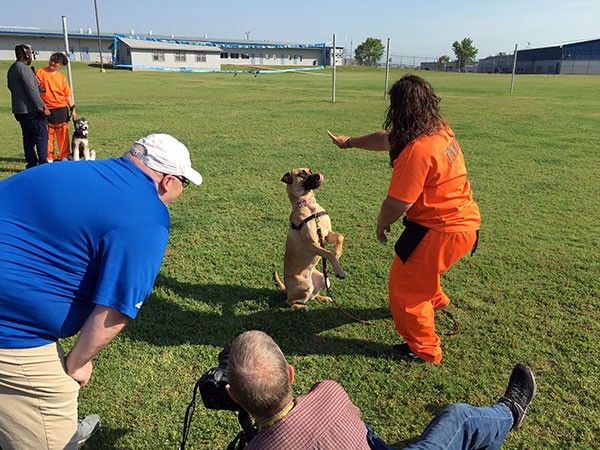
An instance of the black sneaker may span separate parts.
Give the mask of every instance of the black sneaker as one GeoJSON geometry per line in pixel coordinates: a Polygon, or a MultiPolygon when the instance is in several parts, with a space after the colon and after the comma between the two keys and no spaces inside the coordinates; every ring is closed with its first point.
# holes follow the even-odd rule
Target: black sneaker
{"type": "Polygon", "coordinates": [[[397,344],[393,346],[393,350],[395,355],[400,358],[409,361],[422,363],[426,362],[410,350],[409,344],[405,343],[403,344],[397,344]]]}
{"type": "Polygon", "coordinates": [[[505,404],[511,411],[513,415],[513,425],[512,429],[519,429],[525,420],[528,406],[535,397],[537,393],[537,383],[533,373],[530,368],[522,364],[517,364],[514,369],[510,377],[508,386],[503,397],[500,398],[499,403],[505,404]]]}

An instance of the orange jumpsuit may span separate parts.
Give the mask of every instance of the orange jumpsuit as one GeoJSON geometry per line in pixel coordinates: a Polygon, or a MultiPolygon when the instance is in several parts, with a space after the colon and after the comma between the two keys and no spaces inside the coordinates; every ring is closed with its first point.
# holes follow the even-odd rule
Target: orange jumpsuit
{"type": "MultiPolygon", "coordinates": [[[[71,96],[72,92],[67,80],[63,74],[58,71],[52,72],[46,68],[41,68],[36,71],[36,75],[40,84],[47,91],[41,94],[42,99],[49,109],[58,108],[67,106],[66,97],[71,96]]],[[[54,143],[55,135],[59,152],[58,159],[61,160],[68,157],[70,153],[69,138],[69,121],[62,124],[54,124],[48,123],[48,160],[53,160],[55,151],[54,143]]]]}
{"type": "Polygon", "coordinates": [[[425,136],[407,145],[394,162],[393,174],[389,186],[388,195],[398,200],[413,204],[406,213],[407,220],[430,228],[404,264],[397,254],[393,261],[389,282],[389,298],[391,311],[397,330],[404,338],[412,351],[422,359],[434,363],[439,363],[442,357],[441,342],[435,331],[434,310],[444,308],[450,302],[440,285],[440,276],[473,247],[480,225],[479,209],[473,198],[462,152],[451,129],[447,127],[430,136],[425,136]]]}

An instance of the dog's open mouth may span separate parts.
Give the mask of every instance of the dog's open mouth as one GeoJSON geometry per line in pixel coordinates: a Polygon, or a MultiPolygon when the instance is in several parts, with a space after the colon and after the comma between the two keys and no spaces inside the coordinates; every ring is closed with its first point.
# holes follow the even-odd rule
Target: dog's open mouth
{"type": "Polygon", "coordinates": [[[317,174],[313,174],[307,177],[303,183],[303,187],[307,190],[311,190],[316,189],[321,185],[324,179],[322,175],[323,174],[318,173],[317,174]]]}

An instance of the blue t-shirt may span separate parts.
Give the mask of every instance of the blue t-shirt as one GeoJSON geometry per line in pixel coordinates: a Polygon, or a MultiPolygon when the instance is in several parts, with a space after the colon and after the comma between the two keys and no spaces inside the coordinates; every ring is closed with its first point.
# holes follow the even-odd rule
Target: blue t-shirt
{"type": "Polygon", "coordinates": [[[0,348],[26,348],[40,346],[77,333],[96,304],[111,307],[134,319],[143,302],[149,295],[163,259],[169,234],[170,221],[168,210],[159,198],[154,181],[127,158],[123,158],[95,161],[61,162],[39,166],[16,174],[0,182],[0,348]]]}

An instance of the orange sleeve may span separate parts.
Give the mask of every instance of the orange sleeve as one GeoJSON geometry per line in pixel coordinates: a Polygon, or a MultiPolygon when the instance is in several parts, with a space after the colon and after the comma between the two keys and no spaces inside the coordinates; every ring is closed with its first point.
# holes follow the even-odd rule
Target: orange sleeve
{"type": "Polygon", "coordinates": [[[412,143],[405,148],[394,162],[394,168],[388,191],[389,196],[407,203],[414,203],[420,196],[423,192],[426,180],[432,166],[432,161],[426,148],[418,143],[412,143]]]}

